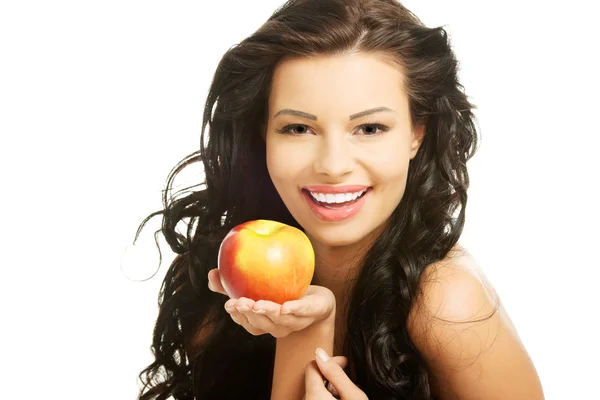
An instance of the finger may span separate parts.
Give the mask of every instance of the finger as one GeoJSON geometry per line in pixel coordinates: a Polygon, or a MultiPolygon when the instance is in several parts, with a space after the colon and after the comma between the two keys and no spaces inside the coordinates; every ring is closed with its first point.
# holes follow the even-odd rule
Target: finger
{"type": "Polygon", "coordinates": [[[244,326],[250,323],[248,321],[246,317],[246,316],[239,312],[235,308],[231,309],[232,308],[226,308],[226,310],[229,314],[233,321],[240,325],[244,326]]]}
{"type": "Polygon", "coordinates": [[[237,324],[241,326],[249,333],[254,336],[259,336],[268,333],[256,327],[249,323],[246,317],[240,313],[236,311],[229,313],[233,321],[237,324]]]}
{"type": "Polygon", "coordinates": [[[265,300],[259,300],[253,305],[252,310],[254,313],[264,315],[270,319],[275,325],[286,327],[291,332],[295,332],[303,329],[310,325],[314,321],[312,318],[304,317],[299,317],[292,314],[285,315],[281,313],[281,306],[280,304],[265,300]]]}
{"type": "Polygon", "coordinates": [[[316,363],[321,373],[333,386],[337,391],[341,398],[366,399],[366,395],[353,383],[344,371],[343,368],[322,349],[317,349],[316,354],[316,363]]]}
{"type": "MultiPolygon", "coordinates": [[[[312,361],[307,364],[305,371],[305,387],[306,395],[310,395],[320,399],[323,395],[327,396],[329,392],[323,381],[325,379],[321,373],[315,361],[312,361]]],[[[341,368],[345,368],[347,365],[347,358],[343,356],[336,356],[331,358],[334,362],[338,364],[341,368]]]]}
{"type": "Polygon", "coordinates": [[[319,369],[315,361],[310,361],[307,365],[305,369],[305,398],[328,398],[332,396],[327,390],[324,385],[324,378],[319,369]]]}
{"type": "MultiPolygon", "coordinates": [[[[347,365],[347,358],[343,356],[335,356],[330,358],[335,362],[343,369],[345,369],[347,365]]],[[[331,382],[327,382],[327,383],[325,387],[334,397],[339,398],[341,397],[331,382]]]]}
{"type": "Polygon", "coordinates": [[[218,269],[214,268],[216,269],[211,269],[208,274],[209,285],[208,283],[208,285],[209,289],[215,292],[227,295],[227,294],[223,287],[221,283],[220,277],[218,269]]]}
{"type": "MultiPolygon", "coordinates": [[[[288,327],[274,323],[266,314],[266,312],[254,312],[256,303],[251,299],[241,297],[236,304],[236,309],[247,318],[248,322],[254,327],[261,330],[261,331],[269,333],[276,338],[286,337],[291,332],[288,327]]],[[[256,308],[257,310],[261,310],[261,308],[256,308]]]]}
{"type": "Polygon", "coordinates": [[[267,333],[254,326],[249,322],[247,318],[243,313],[239,312],[235,306],[238,300],[234,299],[229,299],[225,304],[225,309],[230,315],[230,316],[234,322],[243,327],[247,331],[254,336],[262,335],[267,333]]]}
{"type": "Polygon", "coordinates": [[[343,369],[344,369],[347,367],[348,361],[347,357],[343,356],[335,356],[330,358],[335,362],[343,369]]]}

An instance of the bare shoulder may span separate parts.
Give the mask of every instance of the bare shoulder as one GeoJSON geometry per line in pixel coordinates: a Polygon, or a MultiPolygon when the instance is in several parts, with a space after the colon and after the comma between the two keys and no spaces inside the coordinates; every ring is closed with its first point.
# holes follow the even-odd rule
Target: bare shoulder
{"type": "Polygon", "coordinates": [[[474,258],[464,247],[456,245],[444,259],[427,267],[420,278],[420,292],[416,302],[414,311],[427,314],[431,317],[435,316],[446,319],[451,319],[456,322],[463,322],[492,315],[500,306],[500,300],[494,288],[474,258]]]}
{"type": "Polygon", "coordinates": [[[510,398],[543,399],[542,388],[535,368],[509,316],[503,308],[498,294],[475,259],[464,247],[457,245],[444,260],[428,266],[423,273],[420,282],[420,291],[409,315],[408,326],[410,337],[433,371],[436,390],[441,399],[503,399],[510,398]]]}

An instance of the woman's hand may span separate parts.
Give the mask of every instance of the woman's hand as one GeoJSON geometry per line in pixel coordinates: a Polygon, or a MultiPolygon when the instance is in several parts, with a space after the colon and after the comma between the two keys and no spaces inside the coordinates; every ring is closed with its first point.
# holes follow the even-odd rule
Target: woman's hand
{"type": "MultiPolygon", "coordinates": [[[[225,308],[233,320],[247,330],[250,334],[255,335],[271,334],[274,338],[282,338],[294,332],[302,330],[316,322],[335,317],[335,297],[329,289],[319,286],[311,285],[301,299],[286,302],[282,304],[264,300],[254,301],[248,298],[230,299],[225,303],[225,308]]],[[[209,287],[212,291],[227,295],[221,284],[218,269],[213,269],[208,273],[209,287]]]]}
{"type": "Polygon", "coordinates": [[[305,372],[305,400],[341,399],[344,400],[368,400],[366,394],[352,382],[343,369],[347,363],[346,357],[330,357],[321,349],[317,349],[315,360],[308,363],[305,372]]]}

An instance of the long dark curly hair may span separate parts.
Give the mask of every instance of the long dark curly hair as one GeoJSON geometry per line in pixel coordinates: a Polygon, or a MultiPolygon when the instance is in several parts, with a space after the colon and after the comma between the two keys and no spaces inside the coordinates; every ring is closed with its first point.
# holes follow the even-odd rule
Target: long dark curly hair
{"type": "Polygon", "coordinates": [[[407,330],[407,319],[419,290],[420,277],[425,267],[444,258],[458,241],[463,229],[469,179],[466,163],[475,154],[478,138],[473,108],[458,80],[458,64],[444,27],[428,28],[412,13],[395,0],[291,0],[282,5],[255,33],[227,51],[219,62],[205,104],[199,150],[186,157],[170,172],[163,195],[163,210],[150,214],[138,228],[136,239],[146,222],[154,216],[163,215],[161,232],[177,256],[166,273],[159,295],[159,310],[151,346],[155,360],[140,373],[141,389],[139,399],[269,399],[275,352],[275,339],[269,335],[253,336],[232,321],[224,309],[225,296],[209,291],[207,273],[216,266],[219,244],[231,227],[250,220],[267,219],[279,221],[298,227],[276,191],[267,171],[265,142],[261,136],[266,125],[268,113],[267,106],[274,67],[284,58],[359,52],[384,54],[397,64],[404,75],[412,124],[425,124],[425,136],[417,155],[410,162],[405,193],[380,237],[369,250],[351,290],[344,352],[353,368],[353,381],[372,399],[434,399],[431,371],[411,340],[407,330]],[[195,186],[173,193],[173,179],[186,167],[198,161],[202,162],[206,180],[195,186]],[[188,225],[185,235],[175,229],[180,222],[188,225]]]}

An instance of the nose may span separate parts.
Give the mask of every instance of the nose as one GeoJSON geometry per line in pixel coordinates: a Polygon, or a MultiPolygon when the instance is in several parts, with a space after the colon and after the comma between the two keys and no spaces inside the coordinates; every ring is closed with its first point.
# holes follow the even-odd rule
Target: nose
{"type": "Polygon", "coordinates": [[[314,167],[315,172],[321,175],[325,175],[332,180],[339,180],[353,171],[355,163],[351,150],[346,140],[339,138],[335,138],[331,136],[327,137],[323,137],[316,152],[314,167]]]}

